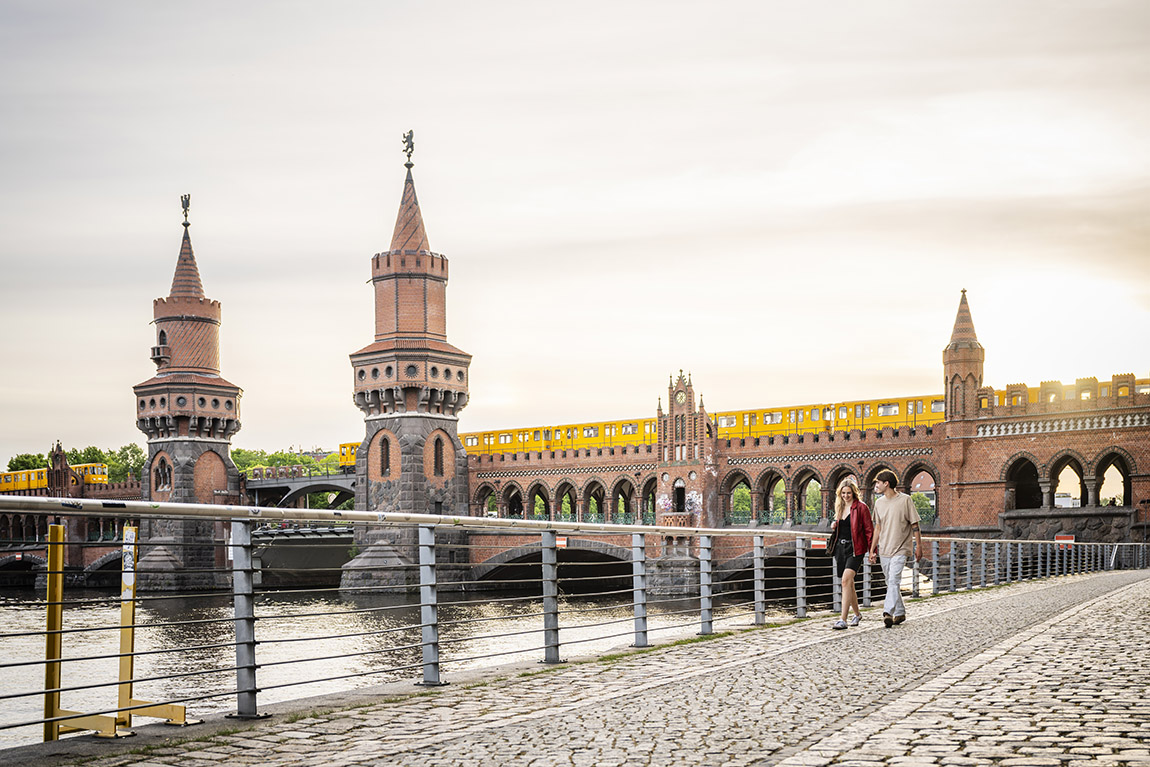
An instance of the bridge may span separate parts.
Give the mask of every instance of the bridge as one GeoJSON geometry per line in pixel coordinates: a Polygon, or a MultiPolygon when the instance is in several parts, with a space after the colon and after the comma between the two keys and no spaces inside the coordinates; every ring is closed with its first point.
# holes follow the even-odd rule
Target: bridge
{"type": "Polygon", "coordinates": [[[287,507],[296,505],[305,496],[320,493],[330,493],[334,494],[325,508],[334,508],[354,498],[356,481],[353,473],[308,470],[301,466],[254,468],[247,473],[243,485],[247,500],[254,505],[287,507]]]}

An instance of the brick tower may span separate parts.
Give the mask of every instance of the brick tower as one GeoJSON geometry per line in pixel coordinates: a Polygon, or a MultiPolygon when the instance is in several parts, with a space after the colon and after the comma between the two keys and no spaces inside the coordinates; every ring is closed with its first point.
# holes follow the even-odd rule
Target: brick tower
{"type": "Polygon", "coordinates": [[[966,296],[966,292],[963,288],[950,342],[943,352],[946,413],[948,420],[964,420],[975,417],[977,410],[977,390],[982,386],[985,350],[978,341],[966,296]]]}
{"type": "MultiPolygon", "coordinates": [[[[184,196],[184,235],[169,296],[153,301],[156,340],[150,355],[157,367],[156,376],[134,387],[138,428],[148,436],[148,458],[142,473],[142,496],[146,500],[209,504],[239,502],[239,474],[229,455],[230,439],[240,428],[239,411],[241,389],[220,376],[219,347],[221,304],[205,297],[190,239],[188,216],[189,196],[184,196]]],[[[140,568],[171,571],[151,578],[151,588],[201,588],[214,586],[214,575],[186,571],[212,569],[222,554],[209,545],[217,537],[213,522],[157,520],[144,523],[141,538],[155,545],[146,549],[140,568]]]]}
{"type": "MultiPolygon", "coordinates": [[[[457,435],[458,414],[467,403],[470,355],[448,343],[446,328],[446,287],[448,279],[448,258],[431,251],[414,185],[411,160],[412,140],[408,133],[405,183],[390,247],[371,258],[374,293],[375,341],[351,355],[354,403],[365,415],[365,437],[357,452],[355,509],[371,511],[468,515],[468,457],[457,435]]],[[[357,544],[364,552],[345,566],[341,587],[348,588],[380,582],[376,564],[411,558],[410,544],[399,530],[358,529],[357,544]]]]}
{"type": "Polygon", "coordinates": [[[714,463],[714,428],[700,399],[697,406],[692,381],[680,371],[677,380],[668,382],[668,409],[665,414],[660,403],[657,411],[658,425],[659,480],[656,504],[659,525],[716,526],[722,522],[714,479],[716,473],[714,463]]]}

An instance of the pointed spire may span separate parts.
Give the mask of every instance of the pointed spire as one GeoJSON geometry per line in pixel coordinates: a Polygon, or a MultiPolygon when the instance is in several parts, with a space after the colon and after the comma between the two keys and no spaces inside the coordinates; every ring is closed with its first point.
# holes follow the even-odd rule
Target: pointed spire
{"type": "Polygon", "coordinates": [[[170,296],[204,298],[205,296],[190,240],[189,224],[185,222],[183,239],[172,284],[170,296]]]}
{"type": "Polygon", "coordinates": [[[414,185],[410,164],[409,163],[402,198],[390,247],[390,251],[431,251],[421,214],[414,185]]]}
{"type": "Polygon", "coordinates": [[[963,288],[950,342],[947,348],[953,349],[962,348],[982,348],[978,341],[966,296],[966,290],[963,288]]]}

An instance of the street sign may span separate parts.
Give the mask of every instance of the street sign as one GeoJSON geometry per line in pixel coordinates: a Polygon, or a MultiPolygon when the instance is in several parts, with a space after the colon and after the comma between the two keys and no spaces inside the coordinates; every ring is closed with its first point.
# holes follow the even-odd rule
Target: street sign
{"type": "Polygon", "coordinates": [[[565,536],[556,536],[556,548],[566,548],[568,544],[568,538],[565,536]]]}
{"type": "Polygon", "coordinates": [[[1075,540],[1075,536],[1071,534],[1067,535],[1055,535],[1054,538],[1057,543],[1060,550],[1069,550],[1072,546],[1075,540]]]}
{"type": "Polygon", "coordinates": [[[827,550],[827,540],[820,538],[813,538],[811,541],[811,550],[827,550]]]}

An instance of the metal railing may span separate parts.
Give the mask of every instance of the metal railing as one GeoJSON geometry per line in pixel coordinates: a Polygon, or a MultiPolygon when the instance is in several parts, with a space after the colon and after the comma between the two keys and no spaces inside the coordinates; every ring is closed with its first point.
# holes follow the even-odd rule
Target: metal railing
{"type": "MultiPolygon", "coordinates": [[[[83,559],[30,571],[39,581],[73,584],[69,594],[44,588],[9,594],[1,601],[4,690],[0,695],[0,747],[31,741],[34,728],[60,725],[56,731],[91,721],[92,716],[115,717],[121,730],[130,724],[131,716],[185,704],[193,714],[227,711],[239,718],[259,717],[259,704],[419,677],[419,685],[442,685],[445,669],[471,669],[521,657],[557,664],[565,653],[597,654],[624,646],[647,647],[656,632],[668,639],[715,632],[716,627],[759,626],[841,606],[842,586],[822,534],[767,528],[696,528],[250,507],[9,497],[0,499],[0,510],[51,515],[54,534],[44,546],[83,552],[86,541],[63,540],[61,526],[74,517],[111,516],[141,520],[140,558],[131,572],[140,589],[109,594],[79,592],[83,559]],[[258,527],[288,523],[357,523],[355,547],[323,538],[305,543],[310,552],[345,546],[344,558],[362,554],[351,567],[296,568],[259,565],[258,527]],[[199,522],[197,535],[172,534],[172,525],[199,522]],[[58,612],[56,628],[45,628],[46,615],[58,612]],[[135,636],[135,646],[123,644],[126,628],[135,636]]],[[[913,597],[1101,570],[1148,567],[1147,545],[927,537],[923,561],[911,562],[901,588],[913,597]]],[[[882,572],[867,562],[855,579],[861,605],[870,606],[882,572]]]]}

